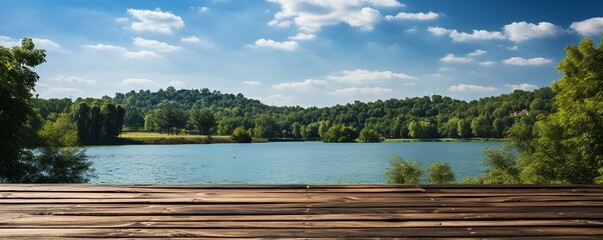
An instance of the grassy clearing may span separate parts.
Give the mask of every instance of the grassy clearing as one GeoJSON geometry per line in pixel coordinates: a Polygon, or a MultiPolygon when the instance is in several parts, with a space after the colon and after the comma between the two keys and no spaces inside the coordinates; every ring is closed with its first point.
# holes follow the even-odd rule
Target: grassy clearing
{"type": "MultiPolygon", "coordinates": [[[[160,133],[150,132],[127,132],[121,134],[119,138],[126,140],[132,144],[197,144],[220,143],[232,143],[231,136],[212,135],[210,138],[206,135],[181,134],[173,135],[160,133]]],[[[267,139],[253,138],[253,143],[267,142],[267,139]]]]}

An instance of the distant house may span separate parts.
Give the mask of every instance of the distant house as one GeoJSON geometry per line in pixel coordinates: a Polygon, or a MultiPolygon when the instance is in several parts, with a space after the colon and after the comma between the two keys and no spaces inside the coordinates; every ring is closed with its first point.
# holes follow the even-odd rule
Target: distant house
{"type": "Polygon", "coordinates": [[[527,109],[523,109],[520,111],[515,111],[510,113],[510,116],[528,115],[529,115],[529,110],[527,109]]]}

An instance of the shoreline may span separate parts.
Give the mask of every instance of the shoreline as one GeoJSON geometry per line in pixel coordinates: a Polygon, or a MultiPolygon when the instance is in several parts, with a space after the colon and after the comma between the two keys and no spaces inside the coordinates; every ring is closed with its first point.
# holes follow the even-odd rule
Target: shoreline
{"type": "MultiPolygon", "coordinates": [[[[204,135],[171,135],[155,133],[124,133],[120,137],[113,139],[108,139],[85,143],[81,146],[108,146],[131,145],[164,145],[187,144],[222,144],[235,143],[230,136],[224,136],[218,135],[209,137],[204,135]]],[[[462,139],[452,138],[434,138],[432,139],[385,139],[385,142],[505,142],[509,140],[502,138],[466,138],[462,139]]],[[[305,141],[301,139],[283,138],[285,139],[274,139],[256,138],[254,137],[251,143],[287,142],[318,142],[316,141],[305,141]]]]}

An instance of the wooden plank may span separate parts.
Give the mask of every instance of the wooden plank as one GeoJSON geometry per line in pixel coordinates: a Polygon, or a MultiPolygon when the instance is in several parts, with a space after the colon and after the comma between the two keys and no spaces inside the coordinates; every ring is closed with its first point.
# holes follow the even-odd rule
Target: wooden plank
{"type": "Polygon", "coordinates": [[[370,228],[340,229],[336,228],[318,229],[272,229],[268,231],[264,229],[141,229],[58,229],[54,228],[42,229],[0,229],[0,235],[6,237],[40,237],[44,236],[53,237],[105,237],[109,238],[159,237],[171,238],[184,237],[198,237],[202,238],[223,237],[239,238],[250,237],[273,237],[277,238],[294,237],[307,237],[314,238],[325,237],[330,238],[399,237],[521,237],[527,236],[537,237],[560,236],[603,236],[603,228],[552,227],[479,227],[465,228],[444,227],[435,229],[417,228],[370,228]]]}

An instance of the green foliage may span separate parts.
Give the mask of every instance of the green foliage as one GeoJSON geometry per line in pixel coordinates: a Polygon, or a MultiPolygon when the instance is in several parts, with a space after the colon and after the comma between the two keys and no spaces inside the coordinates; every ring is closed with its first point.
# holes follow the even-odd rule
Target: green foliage
{"type": "Polygon", "coordinates": [[[191,110],[189,120],[189,124],[196,130],[198,134],[203,135],[211,135],[211,129],[217,125],[214,112],[213,114],[209,108],[205,108],[200,110],[191,110]]]}
{"type": "Polygon", "coordinates": [[[453,171],[449,164],[447,162],[437,161],[436,162],[429,166],[428,169],[429,173],[428,177],[428,181],[433,184],[451,184],[455,183],[455,176],[453,171]]]}
{"type": "Polygon", "coordinates": [[[30,38],[23,38],[21,42],[21,46],[16,46],[11,49],[0,46],[0,144],[0,180],[11,181],[18,181],[25,173],[22,158],[23,153],[22,146],[23,126],[27,123],[28,117],[32,109],[30,103],[32,95],[31,92],[39,78],[38,74],[30,69],[45,62],[45,50],[35,49],[33,42],[30,38]]]}
{"type": "Polygon", "coordinates": [[[234,131],[232,135],[232,138],[233,142],[240,143],[251,143],[252,139],[252,138],[248,131],[246,131],[244,127],[237,127],[234,131]]]}
{"type": "Polygon", "coordinates": [[[74,116],[77,128],[77,136],[80,143],[92,143],[102,139],[112,139],[117,137],[121,133],[124,122],[125,109],[120,106],[116,106],[111,103],[105,103],[102,107],[94,106],[91,109],[86,102],[80,102],[76,107],[74,116]]]}
{"type": "Polygon", "coordinates": [[[423,172],[421,169],[421,164],[417,162],[409,162],[405,161],[399,156],[392,156],[390,159],[390,167],[385,174],[387,183],[408,184],[416,184],[420,183],[423,172]]]}
{"type": "Polygon", "coordinates": [[[487,167],[483,170],[485,174],[482,176],[465,179],[464,183],[493,184],[517,184],[522,183],[520,178],[521,168],[517,162],[517,158],[513,152],[512,148],[509,145],[502,148],[491,148],[483,150],[483,155],[484,157],[481,163],[487,167]]]}
{"type": "Polygon", "coordinates": [[[60,113],[58,118],[54,121],[47,121],[43,126],[38,132],[38,134],[44,141],[44,146],[47,147],[56,148],[68,146],[76,146],[78,143],[78,136],[75,125],[68,114],[64,113],[60,113]]]}
{"type": "Polygon", "coordinates": [[[358,132],[353,128],[349,126],[338,125],[334,125],[325,133],[323,135],[323,142],[351,142],[355,141],[356,138],[358,138],[358,132]]]}
{"type": "Polygon", "coordinates": [[[155,110],[152,113],[151,111],[149,120],[153,122],[153,126],[157,127],[159,132],[166,132],[169,134],[175,134],[181,131],[180,130],[185,128],[188,118],[188,113],[180,109],[172,107],[166,107],[155,110]]]}
{"type": "Polygon", "coordinates": [[[379,135],[376,131],[372,129],[364,128],[364,129],[360,131],[358,139],[358,141],[363,142],[380,142],[384,141],[384,138],[379,135]]]}
{"type": "MultiPolygon", "coordinates": [[[[603,183],[603,129],[601,125],[603,121],[603,70],[603,42],[596,48],[593,39],[585,38],[576,46],[567,46],[566,51],[567,55],[558,66],[558,70],[565,74],[560,80],[553,83],[552,90],[556,95],[555,102],[557,112],[551,115],[540,117],[533,127],[516,124],[510,132],[514,145],[520,154],[519,160],[523,168],[520,179],[527,183],[571,183],[576,184],[603,183]]],[[[533,102],[534,107],[541,109],[547,109],[547,103],[533,102]]]]}
{"type": "Polygon", "coordinates": [[[92,168],[92,162],[88,161],[85,153],[85,149],[76,147],[44,147],[32,152],[27,152],[23,157],[22,161],[27,162],[27,174],[18,182],[33,183],[83,183],[88,182],[90,178],[94,176],[94,172],[92,168]]]}

